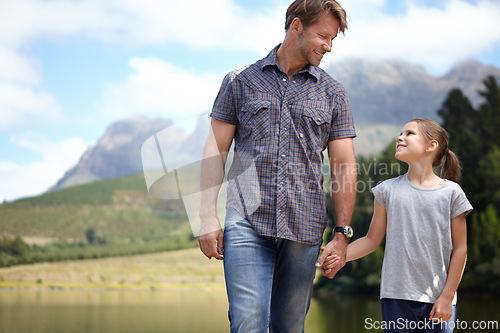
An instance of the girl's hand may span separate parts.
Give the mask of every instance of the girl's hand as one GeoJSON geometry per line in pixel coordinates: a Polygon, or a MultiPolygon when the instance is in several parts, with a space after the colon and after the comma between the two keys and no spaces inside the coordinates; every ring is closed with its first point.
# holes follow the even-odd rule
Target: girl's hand
{"type": "Polygon", "coordinates": [[[439,297],[438,299],[431,310],[429,320],[438,321],[447,321],[451,319],[453,313],[452,306],[452,300],[446,299],[448,298],[439,297]]]}
{"type": "MultiPolygon", "coordinates": [[[[315,266],[323,268],[322,269],[322,274],[326,277],[330,279],[334,277],[337,272],[343,267],[342,262],[339,256],[335,254],[329,254],[325,259],[322,264],[323,265],[318,266],[318,264],[315,266]]],[[[324,251],[325,247],[323,246],[322,246],[320,251],[324,251]]]]}

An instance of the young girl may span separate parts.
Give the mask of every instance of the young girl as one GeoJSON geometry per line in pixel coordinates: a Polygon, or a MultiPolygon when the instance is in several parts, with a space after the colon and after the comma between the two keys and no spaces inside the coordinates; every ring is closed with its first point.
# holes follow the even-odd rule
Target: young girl
{"type": "MultiPolygon", "coordinates": [[[[452,332],[454,327],[456,294],[463,272],[466,260],[466,216],[473,208],[458,184],[460,168],[457,157],[448,149],[448,136],[445,130],[435,122],[427,119],[417,118],[407,123],[397,140],[395,157],[409,165],[408,173],[383,182],[372,189],[374,196],[374,212],[369,230],[366,236],[357,240],[349,245],[347,251],[347,261],[358,259],[374,251],[380,245],[386,233],[386,241],[381,280],[381,291],[383,324],[384,332],[403,331],[452,332]],[[440,178],[433,172],[433,168],[440,165],[444,162],[440,178]]],[[[327,257],[323,265],[323,271],[326,276],[340,262],[338,257],[332,255],[327,257]]]]}

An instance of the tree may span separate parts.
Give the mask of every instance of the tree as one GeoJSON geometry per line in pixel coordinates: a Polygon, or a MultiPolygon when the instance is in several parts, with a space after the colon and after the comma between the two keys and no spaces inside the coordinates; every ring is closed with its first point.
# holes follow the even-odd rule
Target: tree
{"type": "Polygon", "coordinates": [[[3,267],[18,264],[22,264],[30,262],[30,248],[20,236],[17,236],[13,238],[9,236],[3,236],[0,240],[0,267],[3,267]]]}
{"type": "Polygon", "coordinates": [[[87,240],[90,245],[103,245],[107,243],[107,238],[103,233],[98,230],[94,228],[90,228],[85,232],[87,240]]]}
{"type": "Polygon", "coordinates": [[[12,242],[11,245],[11,254],[18,257],[18,261],[21,263],[25,263],[29,262],[30,252],[29,247],[20,236],[16,236],[12,242]]]}
{"type": "Polygon", "coordinates": [[[483,176],[485,180],[481,195],[484,202],[489,201],[498,210],[500,210],[500,147],[496,146],[491,147],[485,158],[481,160],[478,164],[479,169],[483,176]]]}
{"type": "Polygon", "coordinates": [[[450,147],[460,158],[463,170],[462,185],[475,210],[470,214],[468,226],[468,239],[469,259],[464,279],[463,288],[472,291],[479,291],[498,292],[500,277],[500,260],[496,258],[500,253],[500,224],[497,212],[500,207],[500,139],[497,132],[500,127],[500,90],[495,77],[489,76],[483,82],[484,88],[478,92],[485,99],[476,111],[468,100],[459,89],[451,90],[438,113],[443,120],[443,126],[450,135],[450,147]]]}
{"type": "Polygon", "coordinates": [[[482,180],[478,178],[476,170],[477,164],[481,157],[481,153],[478,148],[480,145],[480,131],[478,119],[478,112],[474,109],[469,100],[460,89],[452,89],[449,93],[438,112],[438,114],[442,119],[442,125],[447,131],[449,135],[449,147],[458,157],[461,163],[463,173],[462,180],[463,188],[466,193],[478,193],[481,188],[482,180]]]}
{"type": "Polygon", "coordinates": [[[500,172],[493,167],[498,166],[499,156],[498,147],[500,147],[500,137],[497,132],[500,128],[500,89],[496,80],[493,76],[489,76],[483,81],[484,85],[484,90],[480,90],[479,93],[484,99],[484,103],[479,107],[479,125],[481,138],[480,143],[477,148],[480,153],[479,162],[477,166],[478,179],[481,180],[479,192],[477,192],[482,194],[478,197],[478,203],[477,208],[483,209],[491,203],[498,209],[500,208],[500,198],[495,187],[500,183],[500,172]]]}
{"type": "Polygon", "coordinates": [[[500,138],[497,131],[500,129],[500,89],[496,79],[492,76],[488,76],[483,82],[484,86],[484,90],[480,90],[479,94],[484,98],[485,102],[479,107],[479,118],[481,133],[481,151],[484,155],[490,150],[493,145],[500,146],[500,138]]]}
{"type": "Polygon", "coordinates": [[[469,233],[469,246],[468,244],[469,259],[464,276],[463,289],[471,291],[479,292],[498,293],[500,286],[500,260],[497,255],[500,255],[500,219],[496,209],[490,204],[484,211],[472,213],[471,223],[473,226],[469,233]]]}
{"type": "Polygon", "coordinates": [[[448,131],[450,138],[449,146],[457,155],[461,162],[463,173],[462,186],[477,211],[482,211],[494,200],[495,207],[500,207],[500,200],[491,196],[492,192],[496,192],[492,188],[493,184],[498,184],[500,174],[490,167],[496,160],[495,153],[490,151],[500,146],[500,137],[497,133],[500,128],[500,89],[496,80],[492,75],[483,80],[484,88],[478,92],[483,97],[484,101],[476,111],[466,96],[458,89],[451,90],[438,112],[442,120],[443,127],[448,131]]]}

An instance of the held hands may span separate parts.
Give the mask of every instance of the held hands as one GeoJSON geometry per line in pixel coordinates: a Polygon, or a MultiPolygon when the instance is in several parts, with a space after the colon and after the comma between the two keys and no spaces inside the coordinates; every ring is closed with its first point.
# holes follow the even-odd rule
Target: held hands
{"type": "MultiPolygon", "coordinates": [[[[337,255],[332,254],[328,256],[327,256],[324,261],[322,266],[316,266],[322,268],[322,274],[326,277],[330,279],[332,279],[336,274],[343,266],[341,262],[340,257],[337,255]]],[[[324,247],[322,247],[323,251],[324,247]]]]}
{"type": "MultiPolygon", "coordinates": [[[[316,263],[316,267],[322,267],[322,273],[326,278],[332,279],[335,275],[341,268],[345,266],[346,260],[346,255],[347,241],[337,241],[335,238],[325,246],[321,247],[322,254],[321,254],[316,263]]],[[[340,236],[345,238],[343,235],[340,236]]]]}

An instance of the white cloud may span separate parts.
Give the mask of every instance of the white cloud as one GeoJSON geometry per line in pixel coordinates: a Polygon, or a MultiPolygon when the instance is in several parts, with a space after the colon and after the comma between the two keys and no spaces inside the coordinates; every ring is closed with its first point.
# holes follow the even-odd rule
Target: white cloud
{"type": "Polygon", "coordinates": [[[57,0],[53,1],[33,0],[17,0],[15,1],[2,1],[0,13],[0,130],[6,129],[32,121],[37,122],[44,119],[52,120],[61,116],[62,112],[57,99],[51,92],[45,90],[43,86],[43,66],[38,59],[26,55],[30,50],[30,43],[70,37],[87,38],[93,40],[106,41],[117,40],[117,36],[121,35],[121,27],[126,26],[128,21],[126,17],[131,15],[118,11],[112,11],[103,4],[109,3],[93,0],[77,1],[57,0]]]}
{"type": "Polygon", "coordinates": [[[103,95],[103,99],[99,104],[98,108],[102,110],[102,113],[112,119],[117,119],[135,115],[160,116],[165,116],[179,120],[196,115],[210,108],[217,93],[221,79],[219,75],[201,74],[176,67],[171,64],[155,58],[133,58],[129,64],[133,71],[124,83],[108,83],[103,95]]]}
{"type": "MultiPolygon", "coordinates": [[[[4,84],[17,96],[18,106],[4,95],[0,97],[0,120],[4,121],[4,127],[36,114],[54,115],[58,112],[56,99],[47,92],[40,90],[38,85],[43,81],[38,61],[23,55],[21,50],[31,42],[41,40],[56,40],[60,38],[82,38],[131,46],[162,46],[180,44],[202,51],[207,48],[224,50],[250,50],[264,54],[283,38],[284,14],[289,1],[283,1],[275,7],[262,12],[244,10],[232,0],[208,1],[204,0],[182,1],[172,0],[164,1],[156,0],[64,1],[20,0],[3,2],[0,14],[0,78],[5,79],[4,84]],[[31,101],[28,109],[21,101],[31,101]]],[[[332,56],[325,58],[325,62],[354,57],[369,58],[404,58],[430,68],[447,68],[455,61],[474,56],[500,43],[500,29],[494,29],[500,16],[500,1],[480,0],[473,4],[462,0],[443,0],[444,5],[438,8],[419,5],[417,1],[407,1],[407,11],[389,16],[385,11],[387,0],[351,0],[342,2],[348,13],[349,29],[345,38],[341,37],[336,41],[332,56]]],[[[205,81],[203,77],[195,78],[196,74],[189,73],[189,81],[205,81]]],[[[115,94],[109,98],[119,98],[114,90],[115,94]]]]}
{"type": "Polygon", "coordinates": [[[258,13],[245,11],[231,0],[208,1],[204,0],[182,1],[173,0],[169,1],[146,0],[140,1],[131,0],[120,2],[121,9],[127,12],[135,13],[136,18],[129,27],[130,39],[140,43],[162,44],[167,43],[181,43],[197,48],[206,48],[250,50],[268,51],[268,48],[273,46],[282,38],[285,7],[279,7],[267,13],[258,13]]]}
{"type": "MultiPolygon", "coordinates": [[[[135,47],[178,43],[202,50],[206,48],[253,50],[267,52],[282,37],[281,19],[283,8],[266,14],[249,13],[236,5],[232,0],[209,1],[197,0],[186,2],[173,0],[165,1],[153,0],[67,1],[19,0],[3,2],[0,14],[0,130],[24,123],[28,120],[53,119],[61,116],[62,112],[56,97],[44,89],[43,66],[38,59],[25,55],[31,43],[49,42],[73,38],[81,38],[135,47]]],[[[210,105],[214,97],[214,82],[220,83],[220,77],[212,78],[194,73],[185,72],[160,61],[133,59],[130,64],[134,72],[124,84],[111,84],[107,90],[106,109],[109,113],[124,116],[137,113],[144,114],[167,111],[196,113],[210,105]],[[180,100],[182,96],[187,97],[184,103],[180,100]],[[197,94],[188,96],[188,91],[197,94]],[[167,75],[160,78],[157,73],[167,75]]]]}
{"type": "MultiPolygon", "coordinates": [[[[243,9],[233,0],[208,1],[204,0],[180,1],[174,0],[52,0],[18,0],[2,2],[0,15],[0,129],[21,123],[26,120],[60,116],[61,112],[56,96],[44,90],[43,65],[35,58],[25,54],[32,42],[40,43],[75,38],[122,45],[128,47],[186,45],[200,52],[208,48],[222,51],[249,50],[264,55],[283,38],[284,15],[290,0],[274,1],[274,7],[267,6],[262,12],[243,9]]],[[[429,69],[445,70],[456,61],[475,56],[500,44],[500,29],[495,29],[500,13],[500,1],[478,0],[474,3],[464,0],[442,0],[437,2],[440,6],[428,7],[415,0],[405,0],[406,10],[390,15],[386,10],[390,3],[386,0],[343,0],[342,4],[348,12],[349,28],[346,37],[340,37],[334,44],[333,55],[325,58],[325,63],[355,57],[368,58],[401,58],[413,61],[429,69]]],[[[130,64],[133,71],[126,82],[110,84],[103,99],[106,111],[120,116],[142,112],[141,107],[151,113],[163,110],[190,112],[194,107],[211,105],[214,82],[220,83],[220,77],[215,80],[197,72],[184,71],[157,60],[134,58],[130,64]],[[187,103],[181,103],[179,96],[186,95],[181,89],[196,87],[197,98],[190,98],[187,103]],[[154,72],[155,68],[178,81],[159,77],[154,72]]]]}
{"type": "Polygon", "coordinates": [[[41,91],[34,87],[0,80],[0,129],[6,129],[23,122],[32,117],[48,119],[60,116],[60,110],[56,99],[49,93],[45,91],[41,91]]]}
{"type": "Polygon", "coordinates": [[[170,43],[181,43],[197,47],[213,47],[229,49],[258,49],[273,37],[281,35],[283,15],[286,6],[268,13],[251,13],[236,5],[233,0],[208,1],[204,0],[181,1],[173,0],[118,0],[100,1],[96,0],[70,1],[17,0],[3,3],[0,15],[0,43],[16,48],[31,40],[72,37],[84,37],[93,40],[134,45],[164,45],[170,43]]]}
{"type": "MultiPolygon", "coordinates": [[[[341,35],[331,56],[325,59],[331,61],[355,57],[366,58],[401,58],[416,62],[432,70],[447,70],[454,62],[476,55],[496,43],[500,43],[500,29],[491,29],[500,15],[500,3],[482,0],[474,4],[460,0],[445,0],[441,7],[425,7],[414,1],[407,1],[406,10],[396,14],[386,14],[387,0],[368,0],[364,1],[349,1],[344,4],[348,13],[350,27],[345,37],[341,35]],[[483,22],[472,29],[470,22],[483,22]]],[[[135,0],[122,3],[122,10],[136,13],[137,17],[130,27],[131,39],[138,40],[143,36],[142,43],[180,43],[200,48],[239,49],[250,49],[263,54],[282,39],[284,14],[286,6],[280,6],[266,13],[246,13],[229,0],[215,2],[197,1],[186,3],[181,2],[157,4],[155,0],[146,0],[138,4],[135,0]],[[186,11],[187,16],[179,14],[186,11]]],[[[131,60],[130,66],[135,72],[123,83],[110,84],[104,98],[106,113],[124,116],[140,113],[153,115],[192,114],[202,111],[212,104],[221,77],[203,75],[181,69],[157,59],[136,59],[131,60]],[[195,99],[188,95],[194,91],[198,92],[195,99]]]]}
{"type": "Polygon", "coordinates": [[[56,99],[52,94],[40,88],[42,82],[42,78],[39,61],[21,54],[19,51],[0,44],[0,130],[10,128],[34,117],[37,122],[41,118],[49,119],[59,117],[61,112],[56,99]]]}
{"type": "Polygon", "coordinates": [[[35,117],[37,121],[41,118],[54,118],[60,116],[60,108],[54,96],[48,92],[39,88],[42,82],[42,78],[39,60],[22,55],[18,50],[0,44],[0,130],[8,128],[21,123],[30,118],[35,117]]]}
{"type": "Polygon", "coordinates": [[[383,12],[384,7],[379,1],[375,1],[368,8],[359,6],[360,2],[346,2],[345,6],[349,16],[349,29],[345,38],[341,38],[337,41],[333,52],[341,59],[353,57],[369,58],[400,58],[415,62],[433,70],[445,70],[458,61],[477,56],[495,46],[500,45],[500,29],[496,29],[500,15],[500,1],[480,0],[473,4],[462,0],[445,0],[442,7],[426,7],[415,1],[408,1],[406,11],[397,15],[389,15],[383,12]]]}
{"type": "MultiPolygon", "coordinates": [[[[30,53],[30,45],[56,42],[60,40],[81,39],[124,46],[132,53],[135,48],[188,46],[201,53],[208,48],[222,52],[231,51],[250,51],[264,55],[284,37],[283,28],[286,8],[291,0],[274,1],[275,7],[262,12],[245,10],[232,0],[195,0],[189,1],[167,0],[13,0],[0,3],[0,130],[10,129],[29,120],[36,122],[45,119],[58,119],[63,113],[57,97],[44,87],[43,63],[30,53]]],[[[444,71],[457,60],[473,57],[500,45],[500,31],[497,27],[500,14],[500,0],[478,0],[473,3],[463,0],[437,0],[439,6],[429,7],[422,5],[416,0],[406,0],[407,9],[390,15],[386,11],[388,0],[341,0],[348,13],[349,27],[345,37],[340,37],[335,43],[332,55],[324,59],[329,62],[355,57],[368,58],[403,58],[438,71],[444,71]]],[[[184,69],[156,58],[135,57],[129,62],[130,72],[125,81],[107,83],[100,100],[91,102],[109,120],[135,115],[191,117],[207,110],[212,104],[222,79],[220,74],[208,74],[195,69],[184,69]]],[[[0,194],[9,199],[17,195],[32,194],[42,191],[55,182],[77,159],[83,151],[84,143],[78,139],[51,143],[46,140],[23,140],[12,143],[43,154],[40,161],[26,165],[20,165],[8,160],[0,160],[0,194]],[[64,152],[59,160],[58,154],[66,149],[72,150],[64,152]]],[[[90,109],[87,117],[98,117],[90,109]]]]}
{"type": "Polygon", "coordinates": [[[39,62],[35,59],[31,59],[8,47],[3,47],[0,43],[0,80],[6,80],[11,82],[27,84],[38,84],[41,80],[41,76],[37,70],[40,66],[39,62]]]}
{"type": "MultiPolygon", "coordinates": [[[[208,48],[223,50],[250,50],[264,53],[282,39],[285,10],[290,1],[279,1],[273,9],[268,9],[264,12],[249,11],[239,6],[232,0],[207,1],[203,0],[182,1],[172,0],[118,0],[100,1],[96,0],[68,1],[19,0],[3,2],[0,14],[0,44],[7,45],[16,50],[30,41],[73,37],[122,44],[130,46],[162,46],[180,43],[201,50],[208,48]]],[[[428,7],[415,0],[406,0],[406,11],[396,14],[386,14],[386,7],[390,5],[387,0],[346,0],[341,2],[347,11],[350,25],[346,38],[339,38],[336,57],[401,57],[431,66],[443,66],[466,57],[474,56],[500,42],[500,29],[495,29],[500,13],[500,2],[492,0],[477,0],[474,4],[464,0],[438,0],[439,7],[428,7]]]]}
{"type": "Polygon", "coordinates": [[[15,48],[22,47],[27,42],[31,42],[39,39],[58,38],[72,36],[81,36],[90,38],[94,40],[108,40],[117,39],[127,27],[134,15],[120,10],[120,0],[110,1],[86,0],[81,1],[67,0],[56,0],[52,1],[38,0],[16,0],[2,2],[2,10],[0,14],[0,43],[15,48]]]}
{"type": "Polygon", "coordinates": [[[23,165],[6,160],[0,160],[0,197],[10,201],[22,197],[40,194],[47,190],[57,182],[64,174],[68,169],[75,165],[88,145],[82,140],[78,138],[71,138],[56,142],[50,141],[44,136],[26,134],[25,136],[20,136],[12,138],[11,143],[22,149],[30,150],[41,155],[39,160],[29,164],[23,165]]]}

